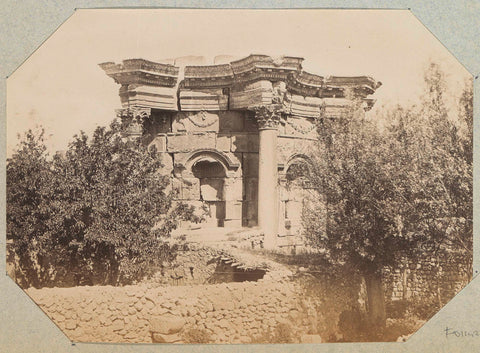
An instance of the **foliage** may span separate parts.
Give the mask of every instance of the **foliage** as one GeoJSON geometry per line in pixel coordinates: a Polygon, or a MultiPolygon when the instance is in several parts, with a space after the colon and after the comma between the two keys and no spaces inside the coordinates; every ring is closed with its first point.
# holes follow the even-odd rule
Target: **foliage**
{"type": "Polygon", "coordinates": [[[45,280],[48,276],[49,268],[44,264],[45,258],[49,253],[47,244],[49,240],[48,236],[44,236],[49,229],[49,220],[52,213],[51,202],[52,193],[51,186],[53,175],[51,168],[51,163],[47,158],[46,148],[44,142],[44,130],[30,130],[26,133],[17,150],[7,162],[7,193],[6,197],[7,207],[7,238],[15,240],[13,246],[22,266],[20,277],[37,279],[36,282],[45,280]]]}
{"type": "Polygon", "coordinates": [[[29,130],[20,144],[20,148],[7,162],[7,228],[8,238],[13,239],[15,252],[19,257],[20,267],[25,273],[23,285],[48,285],[69,273],[75,275],[76,281],[85,284],[99,283],[106,284],[127,283],[147,275],[154,265],[175,255],[174,249],[161,240],[161,236],[167,236],[175,226],[176,220],[191,218],[192,210],[181,204],[174,206],[166,177],[160,175],[161,159],[154,149],[149,149],[139,140],[127,140],[122,137],[120,124],[114,121],[109,128],[98,127],[90,138],[82,132],[74,138],[65,154],[57,154],[52,158],[48,158],[43,139],[43,131],[37,134],[29,130]],[[160,222],[167,214],[169,221],[160,222]]]}
{"type": "MultiPolygon", "coordinates": [[[[319,145],[310,173],[310,183],[325,195],[327,205],[320,203],[304,215],[306,231],[313,245],[323,250],[333,263],[349,263],[365,276],[368,295],[381,296],[381,270],[385,267],[393,267],[402,256],[409,256],[414,262],[424,251],[435,252],[445,248],[472,255],[472,103],[471,83],[468,84],[460,100],[460,110],[454,111],[447,109],[446,89],[442,74],[436,65],[432,64],[425,74],[426,90],[420,107],[400,108],[386,112],[381,124],[362,113],[361,102],[355,100],[339,119],[324,119],[318,122],[319,145]],[[326,206],[326,228],[315,215],[322,214],[326,206]]],[[[369,298],[370,310],[374,305],[369,298]]]]}

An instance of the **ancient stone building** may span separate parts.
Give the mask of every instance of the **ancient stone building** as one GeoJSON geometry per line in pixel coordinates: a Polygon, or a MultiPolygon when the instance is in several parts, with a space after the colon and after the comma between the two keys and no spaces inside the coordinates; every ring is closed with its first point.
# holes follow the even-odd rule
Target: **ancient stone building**
{"type": "Polygon", "coordinates": [[[316,139],[315,119],[338,116],[349,101],[346,97],[347,89],[365,101],[365,110],[373,106],[373,100],[368,98],[380,84],[370,77],[323,77],[302,71],[302,58],[285,56],[275,58],[264,55],[252,55],[233,62],[222,56],[212,65],[190,65],[187,58],[166,62],[153,62],[141,59],[124,60],[120,65],[110,62],[100,64],[101,68],[121,86],[119,93],[123,109],[118,114],[129,123],[127,134],[131,136],[144,136],[163,156],[165,173],[169,174],[180,199],[207,209],[211,225],[221,227],[245,227],[258,226],[265,236],[265,247],[272,247],[279,242],[277,237],[295,233],[299,230],[303,198],[301,183],[287,183],[288,178],[299,174],[291,172],[299,165],[308,165],[308,158],[316,139]]]}

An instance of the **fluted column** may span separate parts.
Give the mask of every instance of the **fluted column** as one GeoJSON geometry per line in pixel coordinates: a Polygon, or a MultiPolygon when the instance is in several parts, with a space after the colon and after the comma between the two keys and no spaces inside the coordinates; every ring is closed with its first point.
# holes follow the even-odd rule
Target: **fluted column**
{"type": "Polygon", "coordinates": [[[258,187],[258,224],[264,234],[264,244],[265,248],[275,248],[278,230],[278,177],[277,148],[278,126],[280,119],[280,109],[281,105],[273,104],[254,108],[256,118],[258,122],[259,130],[259,164],[258,187]]]}

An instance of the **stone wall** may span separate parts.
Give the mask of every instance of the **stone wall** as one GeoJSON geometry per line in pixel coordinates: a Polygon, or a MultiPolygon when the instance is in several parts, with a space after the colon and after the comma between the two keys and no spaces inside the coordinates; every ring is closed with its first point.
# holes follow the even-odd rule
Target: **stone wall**
{"type": "Polygon", "coordinates": [[[426,254],[417,262],[408,261],[405,259],[394,271],[388,270],[385,271],[386,296],[389,300],[393,301],[414,299],[417,300],[428,300],[433,298],[437,301],[444,303],[448,302],[456,294],[471,280],[472,274],[472,270],[471,257],[458,254],[454,255],[446,253],[441,253],[439,257],[426,254]]]}
{"type": "Polygon", "coordinates": [[[25,291],[73,342],[151,342],[186,343],[191,342],[192,333],[203,337],[203,340],[213,343],[248,343],[276,330],[281,325],[287,325],[294,337],[303,337],[307,340],[318,341],[318,337],[305,336],[312,328],[313,323],[309,321],[308,309],[300,295],[301,291],[295,284],[285,279],[274,279],[253,282],[227,283],[210,285],[155,287],[148,285],[117,287],[88,287],[29,289],[25,291]]]}

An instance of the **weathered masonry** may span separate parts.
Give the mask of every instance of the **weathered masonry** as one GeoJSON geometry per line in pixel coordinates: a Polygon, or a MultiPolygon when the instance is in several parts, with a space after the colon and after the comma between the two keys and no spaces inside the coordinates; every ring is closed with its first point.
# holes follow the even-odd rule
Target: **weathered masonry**
{"type": "Polygon", "coordinates": [[[143,136],[162,153],[166,172],[172,176],[172,185],[178,192],[179,198],[199,207],[207,207],[212,226],[241,227],[259,226],[264,234],[266,248],[275,246],[278,235],[292,234],[299,230],[303,198],[301,183],[290,183],[292,171],[300,165],[308,165],[308,156],[316,139],[315,118],[337,116],[350,101],[346,97],[347,90],[365,101],[365,110],[371,107],[375,101],[367,97],[375,92],[380,83],[369,77],[323,77],[302,71],[302,58],[285,56],[276,58],[264,55],[251,55],[239,60],[231,61],[224,57],[218,57],[214,65],[189,65],[185,58],[163,63],[137,59],[124,60],[120,65],[110,62],[100,64],[101,68],[121,86],[119,93],[123,109],[119,110],[118,115],[130,124],[126,133],[131,136],[143,136]]]}

